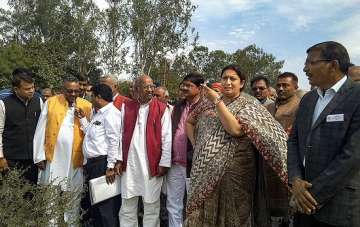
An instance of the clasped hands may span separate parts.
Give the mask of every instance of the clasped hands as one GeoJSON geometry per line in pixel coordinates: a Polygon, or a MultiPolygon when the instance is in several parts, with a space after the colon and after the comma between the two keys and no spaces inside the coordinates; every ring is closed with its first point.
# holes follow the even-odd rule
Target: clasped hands
{"type": "MultiPolygon", "coordinates": [[[[108,184],[112,184],[115,180],[116,175],[121,176],[123,171],[123,165],[122,161],[117,161],[114,167],[115,168],[107,168],[106,173],[106,181],[108,184]]],[[[158,173],[157,177],[161,177],[165,175],[166,175],[167,172],[169,168],[168,167],[164,167],[160,166],[158,168],[158,173]]]]}
{"type": "Polygon", "coordinates": [[[313,214],[315,213],[318,206],[317,202],[311,193],[310,193],[308,189],[312,187],[312,184],[304,180],[297,178],[293,181],[292,188],[292,192],[297,208],[300,212],[308,215],[313,214]]]}

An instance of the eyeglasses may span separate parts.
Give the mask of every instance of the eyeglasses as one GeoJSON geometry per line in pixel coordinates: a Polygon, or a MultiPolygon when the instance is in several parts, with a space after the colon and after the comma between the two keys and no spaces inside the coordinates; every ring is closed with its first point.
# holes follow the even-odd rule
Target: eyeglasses
{"type": "Polygon", "coordinates": [[[262,91],[266,89],[266,87],[252,87],[252,89],[251,87],[252,91],[257,91],[258,90],[262,91]]]}
{"type": "Polygon", "coordinates": [[[324,62],[333,61],[330,59],[319,59],[315,60],[307,60],[305,61],[305,65],[315,65],[315,64],[320,62],[324,62]]]}
{"type": "Polygon", "coordinates": [[[182,83],[181,85],[180,83],[180,88],[192,88],[197,86],[193,84],[188,84],[182,83]]]}
{"type": "Polygon", "coordinates": [[[150,89],[155,89],[156,86],[154,85],[146,85],[148,86],[143,86],[143,89],[149,90],[150,89]]]}
{"type": "Polygon", "coordinates": [[[77,94],[80,93],[80,90],[66,89],[65,88],[65,92],[69,94],[73,94],[73,93],[77,94]]]}

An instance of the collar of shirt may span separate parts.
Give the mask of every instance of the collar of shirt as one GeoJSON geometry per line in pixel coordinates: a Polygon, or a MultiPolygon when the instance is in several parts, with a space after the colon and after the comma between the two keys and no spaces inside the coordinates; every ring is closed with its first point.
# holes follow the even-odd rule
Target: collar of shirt
{"type": "Polygon", "coordinates": [[[112,103],[111,102],[109,103],[97,111],[97,113],[104,113],[105,112],[111,107],[112,103]]]}
{"type": "Polygon", "coordinates": [[[262,104],[266,104],[264,103],[268,102],[268,98],[264,98],[264,99],[258,101],[262,104]]]}
{"type": "Polygon", "coordinates": [[[190,108],[197,103],[198,103],[199,99],[200,101],[200,96],[198,99],[193,102],[190,102],[186,100],[186,108],[190,108]]]}
{"type": "Polygon", "coordinates": [[[346,81],[347,80],[347,76],[345,76],[341,79],[335,84],[330,88],[325,91],[324,96],[323,94],[323,90],[322,90],[319,88],[317,88],[317,92],[320,98],[324,98],[327,95],[333,93],[331,94],[336,94],[342,86],[346,81]]]}
{"type": "Polygon", "coordinates": [[[22,102],[23,102],[25,106],[27,106],[30,100],[26,100],[22,98],[19,96],[14,92],[15,96],[22,102]]]}

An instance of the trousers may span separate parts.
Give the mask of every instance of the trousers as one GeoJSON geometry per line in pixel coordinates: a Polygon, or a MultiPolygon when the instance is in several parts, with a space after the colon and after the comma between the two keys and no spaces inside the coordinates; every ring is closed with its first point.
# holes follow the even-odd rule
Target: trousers
{"type": "MultiPolygon", "coordinates": [[[[119,220],[118,215],[121,203],[121,199],[120,195],[115,197],[111,198],[94,205],[88,207],[88,214],[87,218],[90,220],[86,220],[96,227],[119,227],[119,220]]],[[[107,167],[107,161],[106,156],[103,156],[92,159],[89,159],[85,167],[86,173],[87,183],[92,179],[105,175],[107,167]]],[[[88,206],[90,204],[90,199],[88,191],[86,198],[88,206]]]]}
{"type": "MultiPolygon", "coordinates": [[[[139,196],[138,196],[127,199],[122,198],[122,204],[120,210],[119,219],[120,217],[120,227],[138,227],[138,206],[139,196]]],[[[143,202],[144,207],[143,224],[144,227],[160,227],[160,221],[159,217],[160,213],[160,198],[159,196],[158,200],[153,203],[149,203],[143,202]]]]}
{"type": "Polygon", "coordinates": [[[183,202],[186,188],[186,167],[179,165],[174,164],[170,169],[167,176],[167,206],[169,223],[169,227],[183,227],[183,210],[184,206],[183,202]]]}

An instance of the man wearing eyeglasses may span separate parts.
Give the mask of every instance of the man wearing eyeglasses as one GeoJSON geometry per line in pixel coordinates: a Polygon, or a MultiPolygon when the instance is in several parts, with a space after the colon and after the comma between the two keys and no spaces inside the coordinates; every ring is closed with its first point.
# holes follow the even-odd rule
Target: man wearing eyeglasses
{"type": "MultiPolygon", "coordinates": [[[[66,76],[63,83],[63,94],[51,97],[47,100],[41,113],[35,133],[34,140],[34,163],[36,163],[40,171],[40,184],[52,184],[60,186],[62,191],[74,191],[78,192],[82,189],[83,181],[83,158],[82,145],[84,134],[81,129],[79,118],[77,116],[80,108],[89,121],[91,110],[91,103],[84,99],[78,97],[80,92],[80,88],[78,79],[72,76],[66,76]]],[[[72,222],[71,218],[78,213],[79,210],[77,206],[74,210],[67,212],[64,217],[66,222],[72,222]]]]}
{"type": "Polygon", "coordinates": [[[262,76],[257,76],[251,80],[251,88],[253,96],[263,105],[265,106],[270,104],[274,102],[269,98],[269,88],[270,86],[269,81],[266,77],[262,76]]]}
{"type": "Polygon", "coordinates": [[[344,46],[337,42],[329,41],[314,45],[308,49],[304,69],[311,85],[317,88],[305,94],[300,102],[294,125],[288,143],[288,164],[289,182],[299,213],[295,218],[295,227],[317,227],[340,226],[355,227],[360,226],[360,108],[360,84],[356,84],[346,76],[350,61],[348,53],[344,46]]]}
{"type": "Polygon", "coordinates": [[[158,227],[160,224],[159,220],[160,206],[160,194],[164,176],[171,165],[171,117],[170,112],[166,105],[153,97],[153,93],[155,86],[151,78],[147,74],[137,78],[134,83],[134,100],[125,100],[121,108],[122,120],[120,144],[120,150],[122,150],[122,156],[115,166],[115,171],[118,175],[122,175],[121,180],[122,204],[120,211],[120,226],[125,227],[133,227],[138,226],[138,217],[137,213],[139,197],[142,197],[144,207],[143,226],[150,227],[158,227]]]}
{"type": "Polygon", "coordinates": [[[167,175],[167,181],[166,185],[167,191],[167,204],[166,204],[169,216],[169,227],[179,227],[183,226],[183,210],[184,206],[183,201],[186,194],[187,183],[189,179],[192,162],[193,148],[191,143],[188,139],[186,132],[186,121],[189,114],[197,105],[201,97],[201,85],[204,84],[204,79],[201,74],[194,72],[186,75],[180,85],[180,89],[185,99],[180,100],[175,104],[172,116],[172,136],[173,140],[172,149],[172,165],[167,175]]]}

